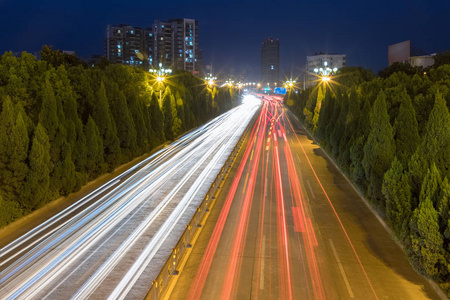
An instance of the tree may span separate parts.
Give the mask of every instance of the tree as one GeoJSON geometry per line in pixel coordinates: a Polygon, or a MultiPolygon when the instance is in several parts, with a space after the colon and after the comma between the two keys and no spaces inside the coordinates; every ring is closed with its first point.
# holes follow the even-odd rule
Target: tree
{"type": "Polygon", "coordinates": [[[106,167],[104,163],[103,150],[103,142],[101,137],[97,126],[93,118],[89,116],[89,118],[86,127],[86,136],[87,156],[86,158],[88,169],[89,178],[93,179],[106,171],[106,167]]]}
{"type": "Polygon", "coordinates": [[[71,148],[67,141],[63,147],[63,154],[62,152],[63,159],[61,164],[56,167],[55,172],[60,180],[60,187],[59,194],[66,196],[74,191],[77,184],[77,178],[74,164],[71,157],[71,148]]]}
{"type": "Polygon", "coordinates": [[[317,125],[319,118],[321,107],[322,102],[325,97],[326,89],[324,92],[324,88],[323,86],[319,86],[316,102],[314,110],[314,112],[311,124],[312,126],[313,131],[314,133],[317,129],[317,125]]]}
{"type": "Polygon", "coordinates": [[[431,112],[426,126],[425,133],[419,146],[409,162],[409,170],[412,182],[413,193],[418,195],[423,180],[429,167],[434,163],[441,173],[442,177],[450,178],[450,115],[445,101],[440,93],[436,93],[434,106],[431,112]]]}
{"type": "Polygon", "coordinates": [[[390,169],[385,173],[382,188],[382,192],[386,200],[386,215],[393,230],[397,237],[404,239],[404,233],[408,232],[409,219],[411,214],[411,194],[408,176],[404,172],[403,167],[399,160],[395,157],[390,169]]]}
{"type": "Polygon", "coordinates": [[[26,163],[27,155],[29,144],[28,132],[21,113],[15,117],[14,108],[8,96],[3,104],[3,110],[0,116],[0,191],[5,201],[19,201],[24,191],[23,186],[23,182],[28,172],[28,167],[26,163]]]}
{"type": "Polygon", "coordinates": [[[366,176],[369,180],[368,195],[382,212],[385,208],[384,197],[381,191],[384,173],[389,169],[393,160],[395,151],[395,142],[393,136],[393,130],[391,125],[389,122],[389,116],[387,112],[384,93],[380,92],[375,102],[370,115],[371,129],[366,143],[364,146],[364,157],[362,163],[363,164],[366,176]]]}
{"type": "Polygon", "coordinates": [[[434,62],[433,68],[437,68],[445,64],[450,65],[450,51],[446,51],[446,52],[438,53],[434,56],[435,64],[434,62]]]}
{"type": "Polygon", "coordinates": [[[437,208],[438,206],[439,198],[441,195],[440,186],[442,185],[442,181],[440,173],[435,164],[433,162],[432,167],[428,169],[427,174],[424,179],[421,187],[421,191],[419,197],[419,204],[426,199],[424,198],[429,198],[432,202],[434,207],[437,208]]]}
{"type": "Polygon", "coordinates": [[[408,250],[413,261],[413,266],[421,273],[435,278],[441,274],[438,274],[446,269],[440,265],[444,262],[443,249],[443,240],[439,232],[438,220],[438,216],[437,212],[434,208],[431,199],[427,198],[419,204],[419,207],[414,210],[410,223],[410,240],[411,246],[408,250]]]}
{"type": "Polygon", "coordinates": [[[173,140],[174,138],[174,134],[172,129],[173,127],[173,118],[171,106],[171,97],[170,88],[167,88],[163,98],[162,105],[162,110],[164,117],[164,135],[167,140],[173,140]]]}
{"type": "Polygon", "coordinates": [[[153,93],[152,96],[150,104],[150,116],[153,132],[154,130],[155,143],[153,144],[158,145],[162,144],[165,140],[164,133],[164,116],[161,110],[155,93],[153,93]]]}
{"type": "Polygon", "coordinates": [[[379,71],[378,74],[381,77],[385,79],[389,77],[393,74],[397,72],[402,72],[410,76],[411,76],[422,71],[422,67],[415,67],[408,63],[396,62],[384,69],[379,71]]]}
{"type": "Polygon", "coordinates": [[[120,163],[121,150],[120,147],[119,139],[117,135],[117,128],[109,107],[108,99],[106,95],[105,85],[101,81],[99,90],[97,96],[97,102],[93,110],[93,118],[98,128],[103,141],[105,160],[107,164],[110,172],[120,163]]]}
{"type": "Polygon", "coordinates": [[[119,139],[122,154],[126,157],[126,161],[130,159],[135,155],[137,148],[137,134],[133,120],[130,112],[128,108],[127,102],[124,94],[117,87],[114,89],[116,92],[111,102],[111,111],[114,118],[115,123],[117,127],[117,135],[119,139]]]}
{"type": "Polygon", "coordinates": [[[181,134],[182,127],[182,123],[178,115],[178,113],[177,104],[174,96],[172,94],[170,98],[170,103],[172,118],[173,122],[172,123],[172,130],[174,137],[176,137],[180,134],[181,134]]]}
{"type": "Polygon", "coordinates": [[[31,211],[41,206],[46,203],[51,199],[50,184],[50,145],[48,137],[44,127],[39,122],[34,133],[31,149],[28,157],[30,168],[26,181],[26,189],[27,193],[22,204],[26,211],[31,211]]]}
{"type": "Polygon", "coordinates": [[[416,150],[420,142],[420,138],[418,130],[418,124],[415,116],[415,112],[412,103],[411,99],[406,92],[405,88],[401,93],[402,101],[400,106],[399,113],[394,124],[395,140],[396,144],[397,156],[400,161],[403,165],[407,165],[408,160],[416,150]]]}

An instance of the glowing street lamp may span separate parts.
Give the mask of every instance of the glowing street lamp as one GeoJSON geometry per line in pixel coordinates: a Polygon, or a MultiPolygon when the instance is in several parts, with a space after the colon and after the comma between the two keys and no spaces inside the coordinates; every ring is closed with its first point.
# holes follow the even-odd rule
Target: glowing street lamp
{"type": "Polygon", "coordinates": [[[209,74],[209,76],[205,77],[205,81],[206,81],[209,87],[211,87],[215,84],[215,80],[217,80],[217,77],[213,77],[212,74],[209,74]]]}
{"type": "Polygon", "coordinates": [[[287,89],[292,89],[294,86],[296,82],[296,80],[292,80],[292,77],[291,79],[285,82],[284,87],[287,89]]]}
{"type": "MultiPolygon", "coordinates": [[[[162,68],[162,63],[159,63],[159,69],[149,69],[149,72],[155,76],[157,84],[159,85],[163,85],[165,81],[167,74],[171,74],[172,72],[172,70],[170,69],[166,69],[162,68]]],[[[162,87],[160,87],[160,102],[161,104],[162,98],[162,87]]]]}
{"type": "Polygon", "coordinates": [[[338,69],[337,67],[333,68],[333,69],[328,66],[328,62],[324,61],[323,66],[324,67],[316,68],[313,70],[316,75],[317,73],[317,76],[321,77],[321,81],[327,83],[331,80],[331,76],[337,73],[338,69]]]}

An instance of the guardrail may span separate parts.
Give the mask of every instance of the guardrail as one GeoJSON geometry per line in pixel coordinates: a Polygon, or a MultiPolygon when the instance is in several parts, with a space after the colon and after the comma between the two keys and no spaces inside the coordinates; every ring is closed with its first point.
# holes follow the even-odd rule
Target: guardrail
{"type": "Polygon", "coordinates": [[[208,216],[209,208],[214,204],[217,195],[221,187],[233,164],[236,159],[248,133],[255,121],[258,114],[258,110],[252,120],[251,120],[222,168],[211,185],[210,188],[190,221],[175,247],[173,248],[171,253],[156,279],[152,283],[151,287],[145,298],[147,300],[162,300],[173,278],[178,275],[179,266],[182,264],[187,252],[192,246],[190,242],[195,239],[201,230],[202,225],[208,216]]]}

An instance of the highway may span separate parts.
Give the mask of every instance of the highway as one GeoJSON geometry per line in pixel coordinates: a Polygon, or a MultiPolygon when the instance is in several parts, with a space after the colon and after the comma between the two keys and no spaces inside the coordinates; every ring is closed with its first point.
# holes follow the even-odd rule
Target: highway
{"type": "Polygon", "coordinates": [[[439,299],[438,295],[428,281],[413,270],[404,254],[385,229],[343,176],[322,151],[308,136],[297,120],[287,112],[279,100],[265,95],[265,100],[256,124],[247,140],[245,150],[241,152],[201,233],[168,298],[169,299],[365,299],[439,299]]]}
{"type": "Polygon", "coordinates": [[[96,190],[9,244],[0,249],[0,299],[143,299],[151,285],[152,280],[156,277],[206,192],[241,135],[260,105],[260,101],[248,101],[244,99],[244,103],[184,136],[96,190]]]}

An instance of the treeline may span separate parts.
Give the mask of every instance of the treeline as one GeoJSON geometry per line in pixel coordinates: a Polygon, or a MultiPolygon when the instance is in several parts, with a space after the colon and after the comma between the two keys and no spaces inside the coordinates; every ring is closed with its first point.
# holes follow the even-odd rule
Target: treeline
{"type": "Polygon", "coordinates": [[[236,105],[239,99],[228,89],[207,88],[203,80],[183,71],[175,72],[161,85],[147,72],[138,68],[110,64],[105,60],[97,67],[89,67],[72,56],[44,47],[41,61],[25,51],[19,58],[8,52],[0,57],[0,223],[1,227],[59,197],[79,190],[86,182],[112,170],[119,165],[148,152],[165,142],[172,140],[182,133],[203,123],[236,105]]]}
{"type": "MultiPolygon", "coordinates": [[[[285,104],[300,118],[322,146],[338,164],[343,172],[347,174],[390,226],[397,239],[402,243],[411,263],[417,271],[435,280],[450,294],[450,183],[450,63],[424,71],[416,69],[411,75],[402,71],[394,72],[386,78],[376,77],[369,71],[359,68],[345,68],[328,84],[312,87],[298,94],[292,93],[286,95],[285,104]]],[[[388,74],[390,70],[384,70],[383,74],[388,74]]]]}

